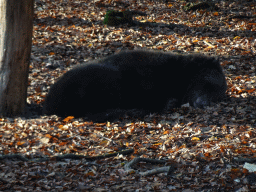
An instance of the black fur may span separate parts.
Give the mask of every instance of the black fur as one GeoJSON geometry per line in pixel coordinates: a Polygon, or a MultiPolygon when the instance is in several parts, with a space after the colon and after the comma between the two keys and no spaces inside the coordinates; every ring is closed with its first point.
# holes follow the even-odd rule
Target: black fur
{"type": "Polygon", "coordinates": [[[112,120],[123,115],[126,110],[138,109],[144,111],[143,115],[152,112],[161,112],[165,107],[167,103],[170,99],[175,101],[173,107],[177,107],[185,103],[189,102],[191,106],[202,108],[214,102],[220,101],[224,98],[227,87],[224,74],[218,60],[213,57],[209,57],[201,55],[186,55],[176,54],[154,51],[126,51],[77,67],[69,71],[60,78],[52,87],[45,101],[44,112],[47,114],[54,114],[65,117],[71,115],[78,117],[87,117],[91,120],[96,121],[101,121],[112,120]]]}

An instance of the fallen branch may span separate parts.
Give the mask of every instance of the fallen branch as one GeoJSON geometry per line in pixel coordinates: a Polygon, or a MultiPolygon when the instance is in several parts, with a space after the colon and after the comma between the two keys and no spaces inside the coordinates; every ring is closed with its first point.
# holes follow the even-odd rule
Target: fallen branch
{"type": "Polygon", "coordinates": [[[124,167],[127,172],[132,172],[134,171],[138,173],[142,176],[146,176],[160,173],[165,173],[165,172],[169,173],[170,171],[168,170],[172,170],[172,168],[171,166],[167,166],[153,169],[148,171],[142,172],[135,171],[132,167],[133,166],[138,163],[140,162],[144,162],[154,164],[164,164],[167,162],[164,160],[151,159],[145,158],[134,158],[134,159],[125,165],[124,167]]]}
{"type": "Polygon", "coordinates": [[[29,160],[21,155],[17,154],[9,154],[11,155],[6,155],[0,156],[0,161],[7,159],[13,160],[28,161],[29,161],[29,160]]]}
{"type": "Polygon", "coordinates": [[[126,155],[130,154],[134,152],[134,149],[127,149],[129,150],[118,151],[118,152],[101,155],[92,157],[82,155],[68,154],[54,156],[50,157],[46,157],[38,158],[28,159],[19,154],[5,155],[4,155],[0,157],[0,161],[2,161],[6,159],[9,159],[14,161],[16,160],[34,162],[43,162],[53,160],[57,161],[61,161],[65,159],[71,159],[75,160],[84,159],[90,161],[92,161],[107,158],[116,156],[122,154],[122,155],[126,155]]]}
{"type": "Polygon", "coordinates": [[[256,158],[252,158],[242,157],[234,157],[233,160],[237,162],[240,162],[245,163],[243,162],[251,163],[255,163],[256,162],[256,158]]]}

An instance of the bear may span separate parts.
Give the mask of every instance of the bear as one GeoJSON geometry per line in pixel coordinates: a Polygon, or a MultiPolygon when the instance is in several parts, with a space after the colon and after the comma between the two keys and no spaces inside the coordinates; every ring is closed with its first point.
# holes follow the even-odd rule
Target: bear
{"type": "Polygon", "coordinates": [[[200,54],[178,54],[160,51],[140,50],[134,50],[132,51],[123,51],[105,58],[86,63],[74,68],[63,75],[51,88],[46,98],[44,106],[44,113],[48,115],[54,114],[63,117],[67,116],[86,117],[90,120],[97,122],[112,121],[125,115],[126,111],[132,111],[135,109],[141,110],[141,116],[151,113],[162,113],[166,106],[168,101],[172,100],[172,107],[176,108],[183,104],[187,103],[196,108],[203,108],[224,99],[227,85],[222,68],[218,59],[200,54]]]}

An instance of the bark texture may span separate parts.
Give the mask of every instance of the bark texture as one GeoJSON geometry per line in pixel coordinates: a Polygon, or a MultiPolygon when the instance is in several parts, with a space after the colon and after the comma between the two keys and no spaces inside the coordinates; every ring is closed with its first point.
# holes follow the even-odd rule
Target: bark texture
{"type": "Polygon", "coordinates": [[[25,110],[27,94],[28,76],[29,63],[30,59],[31,47],[32,40],[33,18],[33,12],[34,0],[0,0],[0,113],[2,116],[6,116],[10,117],[22,114],[25,110]]]}

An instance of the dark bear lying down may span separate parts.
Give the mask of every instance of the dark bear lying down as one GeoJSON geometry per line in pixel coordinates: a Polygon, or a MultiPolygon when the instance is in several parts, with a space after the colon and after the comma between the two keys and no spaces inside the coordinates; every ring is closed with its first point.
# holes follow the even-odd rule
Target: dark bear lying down
{"type": "Polygon", "coordinates": [[[197,108],[202,108],[206,106],[225,98],[225,92],[227,88],[225,77],[222,71],[219,61],[214,58],[201,55],[184,55],[154,51],[144,51],[128,51],[117,54],[76,67],[65,74],[52,86],[46,99],[44,109],[44,114],[54,114],[64,117],[68,116],[83,117],[87,117],[91,120],[101,122],[108,120],[111,121],[123,115],[122,111],[134,109],[144,110],[144,114],[162,111],[170,99],[175,101],[173,107],[177,107],[188,102],[193,106],[197,108]]]}

